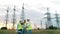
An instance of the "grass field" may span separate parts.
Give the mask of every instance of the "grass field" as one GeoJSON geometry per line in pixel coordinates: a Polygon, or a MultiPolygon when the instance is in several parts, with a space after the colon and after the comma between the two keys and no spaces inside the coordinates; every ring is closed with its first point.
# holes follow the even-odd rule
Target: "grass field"
{"type": "MultiPolygon", "coordinates": [[[[33,30],[33,34],[60,34],[60,30],[33,30]]],[[[0,30],[0,34],[16,34],[18,33],[14,30],[0,30]]]]}
{"type": "Polygon", "coordinates": [[[34,32],[33,30],[33,34],[60,34],[60,30],[35,30],[34,32]]]}

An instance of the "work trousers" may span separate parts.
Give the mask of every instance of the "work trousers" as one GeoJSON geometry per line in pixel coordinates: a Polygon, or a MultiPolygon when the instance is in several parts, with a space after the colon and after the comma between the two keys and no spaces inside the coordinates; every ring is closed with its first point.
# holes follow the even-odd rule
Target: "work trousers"
{"type": "Polygon", "coordinates": [[[29,30],[23,29],[23,34],[32,34],[32,30],[29,30]]]}
{"type": "Polygon", "coordinates": [[[32,34],[32,30],[27,30],[27,32],[28,34],[32,34]]]}
{"type": "Polygon", "coordinates": [[[27,34],[27,30],[25,29],[23,29],[23,34],[27,34]]]}
{"type": "Polygon", "coordinates": [[[19,31],[18,29],[18,34],[23,34],[23,30],[21,28],[19,31]]]}

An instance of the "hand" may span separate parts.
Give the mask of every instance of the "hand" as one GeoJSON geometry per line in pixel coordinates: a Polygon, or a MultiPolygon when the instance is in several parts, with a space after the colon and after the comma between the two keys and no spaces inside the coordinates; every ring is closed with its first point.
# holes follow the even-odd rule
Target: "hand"
{"type": "Polygon", "coordinates": [[[26,28],[28,28],[27,25],[26,28]]]}
{"type": "Polygon", "coordinates": [[[24,23],[21,23],[22,26],[24,23]]]}

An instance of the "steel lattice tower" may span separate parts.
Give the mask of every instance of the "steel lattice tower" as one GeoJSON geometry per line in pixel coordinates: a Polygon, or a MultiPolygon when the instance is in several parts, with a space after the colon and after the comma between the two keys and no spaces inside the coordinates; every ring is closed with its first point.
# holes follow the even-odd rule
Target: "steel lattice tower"
{"type": "Polygon", "coordinates": [[[22,6],[21,18],[22,22],[24,21],[25,17],[24,6],[24,2],[22,6]]]}
{"type": "Polygon", "coordinates": [[[9,7],[7,9],[6,20],[6,26],[7,28],[8,18],[9,7]]]}
{"type": "Polygon", "coordinates": [[[51,20],[51,16],[49,10],[49,8],[47,8],[47,11],[46,16],[47,14],[47,19],[46,28],[50,28],[48,27],[52,25],[51,20]]]}
{"type": "Polygon", "coordinates": [[[59,18],[57,12],[57,10],[55,15],[56,15],[55,19],[56,17],[56,22],[58,26],[59,29],[59,18]]]}
{"type": "Polygon", "coordinates": [[[13,14],[13,30],[15,27],[15,12],[16,10],[14,5],[14,7],[13,11],[14,9],[13,14]]]}

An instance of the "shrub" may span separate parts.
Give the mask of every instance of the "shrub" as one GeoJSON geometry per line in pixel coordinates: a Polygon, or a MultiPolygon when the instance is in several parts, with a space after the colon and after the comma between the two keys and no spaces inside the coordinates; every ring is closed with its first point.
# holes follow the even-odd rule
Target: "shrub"
{"type": "Polygon", "coordinates": [[[1,30],[7,30],[7,27],[1,27],[1,30]]]}
{"type": "Polygon", "coordinates": [[[49,29],[57,29],[57,27],[51,26],[49,26],[49,29]]]}

